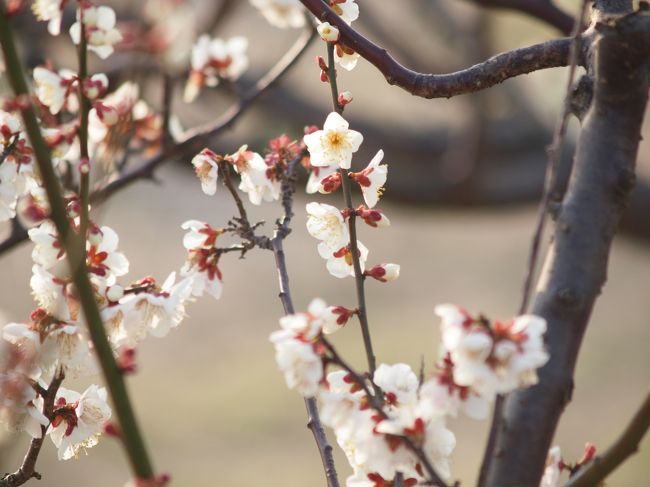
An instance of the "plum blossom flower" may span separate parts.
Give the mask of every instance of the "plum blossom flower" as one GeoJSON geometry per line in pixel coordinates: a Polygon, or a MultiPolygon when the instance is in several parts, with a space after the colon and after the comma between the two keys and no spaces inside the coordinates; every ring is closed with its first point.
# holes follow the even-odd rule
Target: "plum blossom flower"
{"type": "Polygon", "coordinates": [[[48,31],[51,35],[55,36],[59,35],[62,16],[62,10],[65,2],[58,0],[34,0],[32,6],[32,10],[38,21],[48,21],[48,31]]]}
{"type": "Polygon", "coordinates": [[[398,264],[389,263],[385,264],[381,264],[373,266],[370,270],[365,271],[364,275],[385,283],[395,280],[399,277],[400,273],[400,267],[398,264]]]}
{"type": "Polygon", "coordinates": [[[248,194],[250,202],[255,205],[260,205],[262,201],[273,201],[279,199],[281,192],[281,182],[261,155],[253,151],[249,151],[246,144],[238,149],[236,153],[225,157],[234,165],[235,170],[241,177],[239,189],[248,194]]]}
{"type": "Polygon", "coordinates": [[[398,404],[410,404],[417,400],[417,394],[419,385],[417,376],[407,364],[400,363],[391,365],[381,363],[375,372],[373,378],[374,383],[384,391],[388,403],[393,405],[398,404]]]}
{"type": "Polygon", "coordinates": [[[50,437],[58,449],[58,456],[60,460],[66,460],[78,457],[78,453],[96,445],[102,432],[102,425],[110,419],[112,412],[110,407],[107,403],[107,394],[105,388],[101,388],[96,385],[91,385],[81,395],[77,392],[63,388],[59,389],[55,403],[54,417],[50,437]]]}
{"type": "Polygon", "coordinates": [[[329,306],[325,312],[328,316],[324,321],[322,328],[323,333],[327,334],[331,334],[337,331],[345,325],[353,315],[357,313],[357,310],[351,310],[342,306],[329,306]]]}
{"type": "Polygon", "coordinates": [[[81,34],[81,22],[83,22],[88,49],[96,53],[101,59],[105,59],[113,53],[114,49],[114,45],[122,41],[122,34],[115,28],[116,22],[116,16],[115,11],[111,8],[106,6],[90,7],[77,9],[77,21],[70,27],[70,34],[73,41],[77,46],[80,42],[81,34]]]}
{"type": "Polygon", "coordinates": [[[543,476],[539,487],[558,487],[560,476],[564,467],[564,463],[561,454],[561,450],[559,446],[554,446],[549,451],[543,476]]]}
{"type": "Polygon", "coordinates": [[[187,278],[176,283],[176,273],[172,272],[161,286],[158,286],[154,278],[150,277],[137,281],[127,288],[119,300],[119,306],[122,313],[121,320],[112,327],[111,340],[114,346],[122,346],[133,347],[148,334],[157,337],[162,337],[167,335],[171,329],[177,327],[186,316],[186,306],[190,300],[193,287],[192,278],[187,278]]]}
{"type": "Polygon", "coordinates": [[[256,7],[269,23],[274,26],[280,28],[300,28],[304,26],[305,22],[305,13],[304,8],[298,0],[250,0],[251,4],[256,7]]]}
{"type": "Polygon", "coordinates": [[[29,238],[35,244],[32,253],[32,260],[38,265],[47,270],[62,262],[65,253],[58,238],[58,234],[54,225],[50,220],[46,220],[38,226],[33,228],[28,231],[29,238]]]}
{"type": "Polygon", "coordinates": [[[349,123],[340,115],[334,111],[328,115],[323,130],[319,130],[304,136],[303,140],[309,150],[312,166],[321,167],[334,165],[344,169],[349,169],[351,165],[352,154],[357,151],[364,137],[358,132],[348,129],[349,123]]]}
{"type": "Polygon", "coordinates": [[[220,298],[222,290],[222,275],[218,265],[220,254],[216,246],[217,237],[225,232],[222,228],[215,229],[206,223],[190,220],[183,223],[181,227],[189,231],[184,237],[183,243],[188,252],[187,260],[181,269],[181,276],[191,278],[192,288],[191,295],[199,297],[205,292],[210,294],[216,299],[220,298]]]}
{"type": "MultiPolygon", "coordinates": [[[[339,278],[343,278],[355,275],[352,250],[350,245],[345,246],[333,251],[329,248],[319,244],[318,250],[322,258],[327,259],[326,267],[332,276],[339,278]]],[[[369,250],[359,241],[357,241],[358,253],[360,264],[361,272],[364,272],[366,262],[369,250]]]]}
{"type": "Polygon", "coordinates": [[[317,25],[317,30],[321,38],[322,39],[327,42],[335,42],[339,40],[340,33],[337,27],[333,26],[328,22],[324,22],[317,25]]]}
{"type": "Polygon", "coordinates": [[[319,253],[324,253],[337,250],[349,243],[349,231],[342,214],[338,208],[330,205],[313,202],[307,204],[306,208],[308,216],[307,225],[307,230],[311,236],[322,241],[319,245],[319,253]]]}
{"type": "Polygon", "coordinates": [[[359,17],[359,6],[355,2],[355,0],[330,0],[330,6],[338,16],[347,23],[350,24],[359,17]]]}
{"type": "Polygon", "coordinates": [[[209,149],[205,148],[192,159],[192,163],[195,168],[195,171],[200,180],[203,192],[207,195],[214,195],[217,189],[218,167],[219,156],[209,149]]]}
{"type": "Polygon", "coordinates": [[[129,262],[123,253],[117,251],[119,240],[117,233],[109,227],[105,226],[100,228],[96,226],[90,229],[87,246],[87,265],[89,273],[97,280],[109,286],[113,285],[118,277],[126,274],[129,269],[129,262]]]}
{"type": "Polygon", "coordinates": [[[334,58],[335,62],[348,71],[350,71],[355,68],[357,64],[360,57],[359,53],[348,47],[340,43],[337,43],[334,53],[335,54],[334,58]]]}
{"type": "Polygon", "coordinates": [[[356,214],[367,224],[372,227],[379,228],[384,228],[390,226],[390,221],[386,215],[382,211],[374,209],[370,209],[362,205],[356,209],[356,214]]]}
{"type": "Polygon", "coordinates": [[[369,208],[373,208],[377,203],[382,194],[387,178],[387,174],[388,166],[384,164],[380,165],[384,155],[383,150],[379,150],[366,168],[359,172],[350,174],[351,178],[355,180],[359,185],[362,191],[365,202],[369,208]]]}
{"type": "Polygon", "coordinates": [[[339,188],[341,183],[337,165],[319,167],[315,166],[310,166],[310,175],[307,183],[306,190],[307,194],[312,194],[318,192],[325,194],[329,194],[339,188]]]}
{"type": "Polygon", "coordinates": [[[313,344],[296,339],[291,332],[281,330],[271,334],[270,339],[276,350],[276,361],[285,378],[288,389],[295,389],[305,397],[312,397],[317,394],[320,382],[323,376],[323,366],[321,357],[315,352],[313,344]]]}
{"type": "Polygon", "coordinates": [[[451,305],[443,305],[436,308],[436,313],[442,317],[441,328],[444,348],[453,364],[453,379],[456,384],[469,387],[490,401],[498,394],[506,393],[520,387],[527,387],[537,382],[536,370],[547,362],[549,357],[544,348],[543,335],[546,330],[546,321],[542,318],[532,315],[523,315],[506,322],[496,321],[492,323],[482,316],[474,318],[461,308],[451,305]]]}
{"type": "Polygon", "coordinates": [[[47,106],[51,113],[55,115],[60,112],[63,107],[68,105],[76,108],[77,99],[74,95],[73,88],[77,82],[77,77],[75,73],[69,70],[62,70],[57,73],[46,68],[39,66],[34,69],[33,74],[35,85],[35,93],[39,100],[43,105],[47,106]]]}
{"type": "Polygon", "coordinates": [[[215,87],[218,83],[220,78],[235,80],[248,68],[249,62],[246,52],[248,45],[248,40],[244,37],[238,36],[225,41],[219,38],[212,39],[204,33],[197,41],[192,50],[190,75],[184,91],[184,102],[189,103],[195,99],[203,86],[215,87]]]}

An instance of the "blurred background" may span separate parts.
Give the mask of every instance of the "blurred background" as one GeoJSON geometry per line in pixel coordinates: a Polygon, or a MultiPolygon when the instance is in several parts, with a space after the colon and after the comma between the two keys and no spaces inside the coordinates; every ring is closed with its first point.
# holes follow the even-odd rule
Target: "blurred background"
{"type": "MultiPolygon", "coordinates": [[[[549,70],[510,80],[483,93],[446,100],[422,100],[390,85],[363,59],[352,72],[339,71],[339,88],[352,91],[355,99],[344,115],[366,138],[354,161],[362,168],[380,147],[390,168],[387,190],[380,205],[393,224],[385,230],[362,228],[360,238],[370,250],[369,263],[394,262],[401,264],[401,278],[390,284],[367,282],[369,318],[379,362],[405,362],[417,369],[422,359],[430,372],[436,359],[439,337],[433,306],[450,301],[495,318],[510,318],[518,307],[551,133],[562,106],[567,70],[549,70]]],[[[221,301],[205,298],[190,307],[188,319],[165,339],[148,338],[138,350],[139,371],[128,383],[157,469],[171,474],[175,486],[325,485],[317,449],[307,428],[302,397],[286,388],[268,339],[282,313],[273,258],[270,252],[255,250],[239,261],[233,253],[223,258],[224,292],[221,301]]],[[[647,393],[650,367],[650,259],[649,146],[643,142],[639,156],[639,184],[621,235],[614,243],[607,286],[598,301],[580,354],[573,399],[563,416],[555,441],[568,461],[579,459],[587,440],[604,449],[612,443],[647,393]]],[[[519,13],[478,9],[471,1],[415,0],[380,2],[358,0],[362,14],[354,27],[389,50],[404,65],[423,72],[448,72],[472,65],[496,53],[562,36],[556,30],[519,13]]],[[[181,222],[196,218],[220,227],[236,212],[223,189],[214,197],[204,196],[189,163],[191,156],[166,165],[156,173],[159,184],[144,181],[126,189],[95,210],[95,219],[119,232],[121,249],[130,260],[132,281],[149,274],[161,280],[184,263],[181,222]]],[[[167,65],[178,77],[172,110],[186,129],[215,119],[236,101],[235,93],[253,85],[300,35],[298,30],[279,30],[269,25],[247,1],[194,3],[195,21],[187,30],[223,37],[248,36],[251,67],[236,85],[205,90],[193,105],[182,103],[183,58],[167,65]]],[[[304,125],[321,125],[330,109],[329,87],[319,82],[315,56],[326,54],[323,44],[316,41],[294,69],[209,147],[219,154],[231,153],[244,143],[260,153],[268,140],[283,132],[300,139],[304,125]]],[[[331,278],[305,229],[305,204],[315,199],[339,206],[339,195],[310,197],[301,192],[296,195],[294,229],[286,244],[295,308],[303,310],[316,295],[330,303],[355,307],[354,281],[331,278]]],[[[114,440],[105,439],[77,461],[57,462],[55,448],[48,440],[37,465],[44,478],[38,485],[120,486],[129,476],[124,455],[114,440]]],[[[35,306],[30,296],[31,245],[25,244],[0,256],[0,306],[6,321],[24,321],[35,306]]],[[[51,58],[57,68],[75,68],[74,56],[66,34],[53,41],[28,11],[18,19],[24,57],[31,67],[51,58]]],[[[453,457],[453,476],[469,486],[475,482],[488,424],[461,417],[450,424],[459,441],[453,457]]],[[[156,108],[162,96],[160,76],[146,65],[142,52],[120,52],[102,64],[92,55],[92,71],[108,70],[113,80],[138,79],[143,97],[156,108]]],[[[650,441],[646,439],[640,451],[609,479],[608,486],[637,486],[647,484],[650,441]]],[[[352,322],[333,339],[353,364],[362,369],[364,357],[360,333],[352,322]]],[[[0,472],[14,471],[28,445],[24,436],[4,436],[0,456],[0,472]]],[[[267,220],[267,232],[282,210],[276,203],[250,209],[254,220],[267,220]]],[[[117,9],[119,19],[136,20],[143,2],[106,2],[117,9]]],[[[572,125],[562,171],[568,175],[575,129],[572,125]]],[[[343,480],[350,471],[343,456],[337,452],[339,475],[343,480]]],[[[71,9],[64,18],[63,33],[75,19],[71,9]]],[[[577,2],[559,2],[573,15],[577,2]]]]}

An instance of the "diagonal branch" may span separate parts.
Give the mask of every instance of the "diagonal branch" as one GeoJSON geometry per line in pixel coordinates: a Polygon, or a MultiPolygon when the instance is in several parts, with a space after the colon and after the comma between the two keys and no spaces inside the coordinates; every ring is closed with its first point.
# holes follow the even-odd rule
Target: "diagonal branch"
{"type": "Polygon", "coordinates": [[[574,18],[561,9],[550,0],[468,0],[483,7],[490,8],[499,8],[512,10],[521,12],[545,22],[550,25],[556,28],[565,35],[570,35],[574,26],[574,18]]]}
{"type": "Polygon", "coordinates": [[[390,85],[397,85],[413,95],[426,98],[449,98],[457,95],[481,91],[513,77],[548,68],[567,66],[571,39],[565,38],[549,41],[499,54],[481,63],[461,71],[448,74],[426,74],[413,71],[401,65],[382,47],[369,40],[357,32],[344,21],[328,6],[320,0],[300,0],[319,20],[335,25],[339,29],[342,42],[357,52],[379,70],[390,85]]]}
{"type": "Polygon", "coordinates": [[[650,427],[650,392],[646,397],[643,403],[619,438],[616,441],[604,454],[596,456],[591,462],[587,464],[574,475],[563,487],[588,487],[598,485],[612,472],[619,466],[629,457],[637,451],[640,443],[650,427]]]}

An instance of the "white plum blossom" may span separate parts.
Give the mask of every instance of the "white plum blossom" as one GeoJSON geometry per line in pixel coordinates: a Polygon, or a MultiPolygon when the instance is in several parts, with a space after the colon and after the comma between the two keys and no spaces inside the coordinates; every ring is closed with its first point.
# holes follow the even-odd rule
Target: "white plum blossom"
{"type": "Polygon", "coordinates": [[[386,394],[386,401],[390,404],[410,404],[417,400],[417,393],[419,384],[417,376],[407,364],[400,363],[392,365],[381,364],[374,373],[373,380],[376,385],[386,394]]]}
{"type": "Polygon", "coordinates": [[[563,465],[563,462],[561,454],[561,450],[559,446],[554,446],[549,450],[546,462],[546,466],[539,487],[558,487],[563,465]]]}
{"type": "Polygon", "coordinates": [[[80,44],[81,34],[81,21],[83,21],[86,39],[88,44],[88,49],[96,53],[101,59],[105,59],[113,53],[114,49],[114,45],[122,41],[122,34],[115,28],[116,22],[116,16],[115,12],[112,8],[105,6],[89,6],[77,10],[77,21],[71,26],[70,31],[71,38],[76,45],[80,44]]]}
{"type": "Polygon", "coordinates": [[[16,205],[19,197],[18,178],[18,168],[16,164],[7,160],[0,166],[0,222],[7,221],[16,216],[16,205]]]}
{"type": "Polygon", "coordinates": [[[334,12],[342,18],[346,23],[350,24],[359,17],[359,6],[355,2],[355,0],[330,0],[330,5],[334,12]]]}
{"type": "Polygon", "coordinates": [[[350,48],[339,43],[336,46],[334,53],[335,54],[334,58],[335,62],[348,71],[350,71],[355,68],[360,58],[360,54],[350,48]]]}
{"type": "Polygon", "coordinates": [[[227,156],[227,159],[232,162],[236,171],[241,177],[239,189],[248,194],[250,202],[255,205],[259,205],[264,201],[273,201],[279,199],[281,192],[281,182],[278,178],[270,177],[269,171],[270,167],[261,155],[253,151],[249,151],[245,144],[234,154],[227,156]]]}
{"type": "Polygon", "coordinates": [[[546,322],[543,318],[532,315],[523,315],[506,322],[496,321],[492,323],[482,316],[473,318],[461,308],[451,305],[444,305],[436,307],[436,313],[442,317],[441,329],[444,353],[448,353],[453,366],[453,382],[459,385],[469,387],[490,402],[498,394],[503,394],[520,387],[527,387],[537,382],[537,369],[548,361],[549,355],[544,349],[543,336],[546,330],[546,322]]]}
{"type": "Polygon", "coordinates": [[[192,49],[190,77],[187,82],[184,93],[184,101],[190,103],[195,99],[203,86],[215,87],[221,78],[232,80],[237,80],[249,66],[249,62],[246,52],[248,45],[248,40],[244,37],[238,36],[225,41],[219,38],[212,39],[205,34],[200,36],[192,49]]]}
{"type": "Polygon", "coordinates": [[[50,220],[46,220],[38,226],[33,228],[28,231],[28,235],[31,240],[35,244],[31,255],[33,261],[44,269],[48,270],[60,263],[67,265],[63,260],[65,253],[58,239],[58,234],[54,225],[50,220]]]}
{"type": "Polygon", "coordinates": [[[198,297],[202,296],[205,291],[216,299],[220,298],[222,290],[222,275],[218,265],[220,255],[216,247],[216,238],[224,232],[221,228],[215,229],[206,223],[190,220],[183,223],[181,227],[189,231],[184,237],[183,243],[188,252],[188,257],[180,272],[181,276],[190,278],[192,286],[191,295],[198,297]]]}
{"type": "Polygon", "coordinates": [[[309,134],[305,135],[303,139],[309,151],[312,166],[321,167],[333,165],[345,169],[349,169],[351,165],[352,154],[357,151],[363,140],[363,136],[359,132],[348,129],[349,124],[340,114],[333,112],[328,115],[323,130],[319,130],[309,134]]]}
{"type": "MultiPolygon", "coordinates": [[[[54,275],[40,266],[35,264],[32,268],[32,276],[30,280],[30,286],[32,290],[32,295],[40,307],[56,318],[65,321],[72,319],[76,316],[77,311],[74,299],[71,290],[71,282],[69,279],[54,275]]],[[[67,266],[57,266],[68,272],[67,266]]]]}
{"type": "Polygon", "coordinates": [[[47,107],[51,113],[55,115],[60,112],[63,107],[69,104],[76,108],[76,99],[72,90],[77,81],[77,77],[75,73],[69,70],[62,70],[57,73],[46,68],[39,66],[34,69],[33,74],[35,85],[35,93],[41,103],[47,107]]]}
{"type": "Polygon", "coordinates": [[[384,155],[383,150],[379,150],[365,169],[357,173],[352,173],[351,177],[358,183],[361,188],[365,202],[369,208],[373,208],[377,203],[383,193],[383,189],[387,179],[387,174],[388,166],[384,164],[380,165],[384,155]]]}
{"type": "Polygon", "coordinates": [[[60,0],[34,0],[32,6],[32,10],[38,21],[48,21],[48,32],[54,36],[59,36],[62,16],[62,9],[64,2],[60,0]]]}
{"type": "Polygon", "coordinates": [[[327,42],[335,42],[339,40],[340,33],[337,27],[333,26],[328,22],[323,22],[325,23],[321,23],[317,26],[317,30],[321,38],[322,39],[327,42]]]}
{"type": "Polygon", "coordinates": [[[350,240],[348,227],[340,210],[332,205],[311,202],[306,205],[306,210],[308,215],[307,226],[307,230],[311,236],[321,241],[319,245],[319,253],[333,252],[348,244],[350,240]]]}
{"type": "MultiPolygon", "coordinates": [[[[321,257],[327,260],[326,266],[331,275],[338,278],[343,278],[355,275],[352,250],[350,245],[344,246],[335,251],[325,246],[319,245],[318,249],[321,257]]],[[[369,251],[360,241],[357,241],[358,253],[360,264],[361,272],[365,271],[365,264],[369,251]]]]}
{"type": "MultiPolygon", "coordinates": [[[[146,278],[135,283],[127,289],[119,300],[119,306],[123,316],[118,329],[113,328],[111,340],[115,346],[134,346],[148,334],[159,338],[167,335],[171,329],[177,327],[186,316],[186,306],[191,299],[193,283],[191,278],[186,278],[176,283],[176,273],[172,272],[159,288],[153,278],[146,278]]],[[[114,311],[108,315],[114,315],[114,311]]]]}
{"type": "Polygon", "coordinates": [[[318,192],[325,194],[331,193],[334,188],[326,187],[323,184],[325,179],[331,176],[340,178],[337,171],[339,166],[333,165],[328,166],[311,167],[311,170],[306,187],[306,193],[311,194],[318,192]]]}
{"type": "Polygon", "coordinates": [[[390,221],[386,215],[380,210],[372,209],[362,206],[360,206],[356,211],[357,216],[364,220],[364,222],[370,226],[377,228],[384,228],[390,226],[390,221]]]}
{"type": "Polygon", "coordinates": [[[192,159],[192,163],[195,168],[195,172],[201,183],[202,191],[207,195],[212,195],[216,194],[218,173],[218,162],[219,158],[212,150],[205,148],[192,159]]]}
{"type": "Polygon", "coordinates": [[[87,245],[87,264],[88,270],[94,279],[108,286],[113,285],[116,281],[116,277],[124,275],[129,271],[129,262],[123,253],[117,251],[119,240],[117,233],[109,227],[103,226],[100,228],[95,227],[90,230],[87,245]]]}
{"type": "Polygon", "coordinates": [[[305,24],[305,10],[299,0],[250,0],[251,4],[256,7],[269,23],[274,26],[280,28],[302,28],[305,24]]]}
{"type": "Polygon", "coordinates": [[[96,445],[101,434],[103,425],[111,418],[112,411],[107,402],[106,388],[101,388],[96,385],[91,385],[81,395],[77,392],[63,388],[59,389],[55,403],[54,419],[51,424],[53,428],[50,434],[51,439],[58,449],[58,456],[60,460],[66,460],[78,457],[80,451],[84,451],[96,445]]]}
{"type": "Polygon", "coordinates": [[[284,375],[288,389],[295,389],[305,397],[313,397],[318,391],[320,382],[323,376],[323,370],[322,359],[314,350],[313,344],[295,338],[294,334],[282,329],[271,334],[270,339],[276,350],[276,361],[280,370],[284,375]]]}

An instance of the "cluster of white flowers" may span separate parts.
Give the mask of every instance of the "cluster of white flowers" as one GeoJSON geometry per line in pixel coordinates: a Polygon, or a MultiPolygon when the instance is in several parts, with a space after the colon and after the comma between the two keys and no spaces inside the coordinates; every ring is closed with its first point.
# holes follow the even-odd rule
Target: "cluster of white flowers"
{"type": "Polygon", "coordinates": [[[248,45],[248,40],[244,37],[238,36],[225,41],[219,38],[211,38],[205,34],[200,36],[192,48],[191,59],[191,72],[184,91],[184,101],[189,103],[195,100],[203,86],[215,87],[221,78],[233,81],[239,78],[249,66],[249,62],[246,52],[248,45]]]}
{"type": "MultiPolygon", "coordinates": [[[[350,169],[353,155],[359,149],[364,137],[358,132],[350,129],[347,121],[335,111],[328,115],[322,130],[316,130],[305,135],[303,140],[309,152],[312,172],[308,186],[308,192],[315,190],[325,194],[334,193],[341,185],[341,173],[337,171],[350,169]]],[[[318,246],[319,255],[327,261],[326,266],[331,275],[340,278],[354,276],[353,253],[348,228],[349,208],[342,211],[331,205],[310,202],[307,206],[308,219],[307,228],[310,234],[321,241],[318,246]]],[[[372,227],[379,228],[390,226],[390,221],[383,212],[373,209],[381,196],[387,176],[387,165],[380,165],[384,152],[380,150],[367,167],[359,173],[349,172],[347,177],[356,182],[361,189],[367,206],[362,206],[354,210],[355,214],[372,227]]],[[[370,276],[384,282],[397,278],[399,274],[399,266],[395,264],[380,264],[370,276]]],[[[358,257],[361,271],[365,273],[365,265],[368,255],[368,250],[361,242],[357,240],[358,257]]]]}

